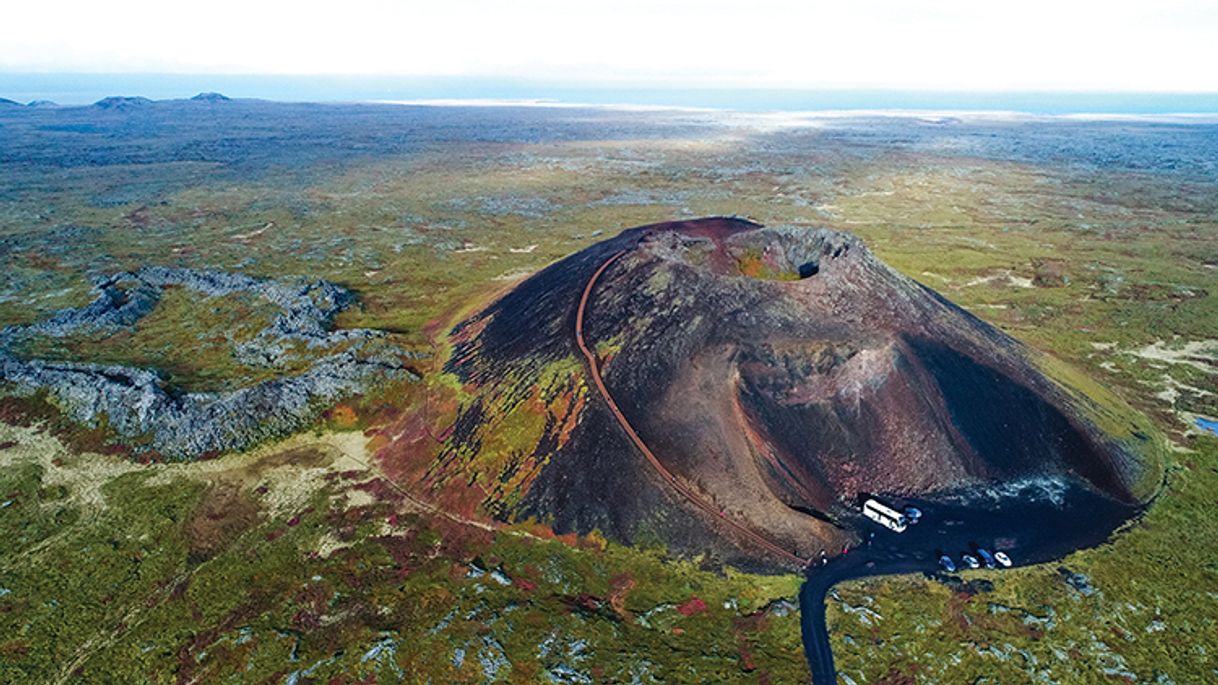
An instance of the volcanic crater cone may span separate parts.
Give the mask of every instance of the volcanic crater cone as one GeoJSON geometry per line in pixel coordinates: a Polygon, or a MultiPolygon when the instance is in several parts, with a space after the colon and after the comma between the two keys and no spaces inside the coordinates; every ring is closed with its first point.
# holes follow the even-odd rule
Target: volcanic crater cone
{"type": "Polygon", "coordinates": [[[1034,479],[1069,480],[1124,504],[1145,501],[1159,481],[1152,439],[1120,402],[1062,379],[1062,367],[880,262],[857,238],[845,233],[805,227],[764,227],[738,219],[716,218],[632,228],[546,268],[452,331],[456,350],[447,367],[471,394],[459,412],[451,438],[424,475],[433,485],[481,483],[479,506],[505,520],[539,519],[561,532],[598,530],[616,540],[657,545],[747,566],[786,564],[852,543],[858,536],[845,521],[861,493],[925,497],[1034,479]],[[504,442],[522,411],[544,418],[523,444],[504,442]],[[577,323],[592,362],[580,348],[577,323]]]}

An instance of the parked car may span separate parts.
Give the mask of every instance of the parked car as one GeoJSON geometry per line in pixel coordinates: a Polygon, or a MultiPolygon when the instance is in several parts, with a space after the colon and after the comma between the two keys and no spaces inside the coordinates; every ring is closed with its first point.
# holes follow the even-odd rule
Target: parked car
{"type": "Polygon", "coordinates": [[[916,524],[922,516],[922,512],[916,507],[909,506],[904,508],[903,512],[909,523],[916,524]]]}
{"type": "Polygon", "coordinates": [[[1000,566],[1004,568],[1008,568],[1012,566],[1012,561],[1006,553],[999,551],[994,554],[994,558],[1000,566]]]}
{"type": "Polygon", "coordinates": [[[994,569],[996,566],[995,558],[990,552],[982,548],[977,548],[977,555],[988,570],[989,569],[994,569]]]}
{"type": "Polygon", "coordinates": [[[957,569],[956,565],[949,555],[944,554],[939,557],[938,562],[944,571],[950,573],[954,573],[957,569]]]}
{"type": "Polygon", "coordinates": [[[977,558],[969,554],[963,554],[961,558],[962,563],[968,568],[973,569],[979,568],[980,564],[977,558]]]}

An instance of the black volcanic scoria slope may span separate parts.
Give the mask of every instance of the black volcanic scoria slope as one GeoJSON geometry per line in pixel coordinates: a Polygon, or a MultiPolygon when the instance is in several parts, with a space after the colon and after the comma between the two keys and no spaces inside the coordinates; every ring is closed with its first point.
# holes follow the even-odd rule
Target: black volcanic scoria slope
{"type": "Polygon", "coordinates": [[[806,558],[852,541],[854,533],[832,522],[864,492],[923,497],[1031,478],[1069,479],[1124,503],[1143,501],[1158,482],[1148,437],[1120,417],[1126,414],[1045,375],[1045,358],[884,264],[851,234],[801,227],[765,228],[743,220],[716,218],[633,228],[546,268],[452,331],[456,350],[448,366],[468,391],[447,446],[428,472],[432,480],[461,471],[465,483],[487,482],[480,507],[504,520],[538,519],[562,532],[599,530],[610,537],[758,567],[782,561],[754,539],[761,537],[806,558]],[[576,342],[575,325],[581,296],[600,266],[617,256],[590,287],[583,322],[585,340],[598,359],[606,391],[660,465],[650,462],[613,414],[576,342]],[[566,393],[563,410],[546,412],[539,438],[521,446],[502,439],[525,414],[566,393]]]}

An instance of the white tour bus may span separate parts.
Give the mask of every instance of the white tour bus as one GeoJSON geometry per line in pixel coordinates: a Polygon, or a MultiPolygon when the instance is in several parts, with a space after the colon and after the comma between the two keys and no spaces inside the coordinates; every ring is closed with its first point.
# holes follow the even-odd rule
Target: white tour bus
{"type": "Polygon", "coordinates": [[[908,523],[907,516],[873,499],[868,499],[864,502],[862,510],[865,516],[875,522],[897,533],[901,533],[906,530],[908,523]]]}

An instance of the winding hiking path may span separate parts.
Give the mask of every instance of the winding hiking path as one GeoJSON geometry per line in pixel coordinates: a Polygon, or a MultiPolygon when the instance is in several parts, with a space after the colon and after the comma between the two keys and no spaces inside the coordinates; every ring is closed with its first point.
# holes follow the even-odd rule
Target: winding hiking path
{"type": "Polygon", "coordinates": [[[586,284],[579,302],[575,323],[575,339],[578,347],[587,361],[591,377],[599,393],[621,427],[650,464],[670,486],[692,504],[704,511],[759,547],[774,555],[801,568],[807,567],[810,561],[795,554],[761,534],[739,522],[729,518],[719,509],[686,486],[670,471],[663,464],[641,438],[624,415],[608,390],[601,374],[597,357],[587,345],[583,336],[583,325],[588,303],[592,292],[601,275],[615,262],[626,254],[628,250],[621,250],[609,257],[593,274],[586,284]]]}

